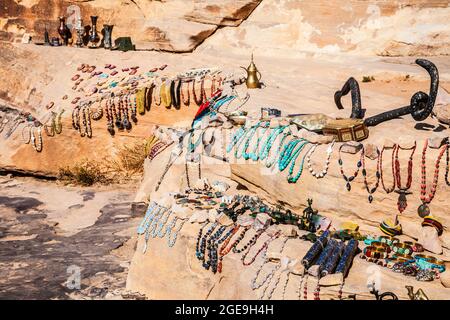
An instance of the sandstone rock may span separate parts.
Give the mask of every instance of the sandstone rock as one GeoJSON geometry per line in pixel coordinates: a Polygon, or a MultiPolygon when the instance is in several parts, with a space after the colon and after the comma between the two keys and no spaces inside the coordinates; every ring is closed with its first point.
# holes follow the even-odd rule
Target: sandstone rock
{"type": "Polygon", "coordinates": [[[305,267],[302,264],[300,260],[295,260],[291,267],[291,272],[296,275],[303,275],[305,271],[305,267]]]}
{"type": "Polygon", "coordinates": [[[319,282],[320,286],[335,286],[340,285],[344,281],[342,273],[338,273],[340,274],[329,274],[321,278],[319,282]]]}
{"type": "Polygon", "coordinates": [[[441,147],[448,139],[449,137],[448,133],[444,132],[433,132],[429,138],[428,139],[428,145],[430,148],[437,149],[441,147]]]}
{"type": "Polygon", "coordinates": [[[199,223],[199,224],[203,223],[208,220],[208,212],[203,210],[197,210],[193,212],[193,213],[190,217],[188,221],[188,222],[193,223],[199,223]]]}
{"type": "Polygon", "coordinates": [[[450,263],[448,262],[445,263],[446,270],[447,271],[441,274],[440,275],[440,280],[442,284],[445,288],[450,288],[450,271],[449,273],[450,263]]]}
{"type": "Polygon", "coordinates": [[[348,141],[350,142],[345,142],[343,148],[342,146],[341,152],[345,153],[354,154],[355,154],[361,150],[363,146],[362,143],[353,141],[348,141]]]}
{"type": "Polygon", "coordinates": [[[371,143],[368,143],[364,145],[365,152],[365,156],[372,160],[373,160],[377,159],[379,155],[379,151],[377,146],[376,145],[371,143]]]}
{"type": "Polygon", "coordinates": [[[289,237],[295,237],[297,234],[298,227],[293,225],[279,225],[279,228],[283,235],[289,237]]]}
{"type": "Polygon", "coordinates": [[[416,140],[414,137],[410,136],[401,136],[398,141],[398,145],[402,147],[402,148],[409,149],[413,148],[416,142],[416,140]]]}
{"type": "Polygon", "coordinates": [[[436,254],[442,254],[443,250],[440,238],[439,237],[436,229],[432,227],[424,226],[426,227],[422,227],[418,242],[422,244],[425,250],[429,251],[436,254]]]}
{"type": "Polygon", "coordinates": [[[384,138],[383,141],[382,146],[384,146],[386,148],[393,148],[395,144],[395,142],[390,139],[384,138]]]}
{"type": "Polygon", "coordinates": [[[297,137],[303,138],[311,142],[312,143],[322,144],[326,144],[330,143],[334,140],[333,136],[328,136],[316,133],[316,132],[309,131],[305,129],[300,129],[298,132],[297,137]]]}
{"type": "Polygon", "coordinates": [[[450,104],[445,104],[447,105],[435,106],[433,110],[433,111],[437,119],[441,122],[448,125],[450,124],[450,104]]]}

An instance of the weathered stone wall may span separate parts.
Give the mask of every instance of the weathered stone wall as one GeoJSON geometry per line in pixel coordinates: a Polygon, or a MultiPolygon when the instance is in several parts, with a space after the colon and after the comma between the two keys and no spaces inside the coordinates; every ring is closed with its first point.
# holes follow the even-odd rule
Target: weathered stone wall
{"type": "Polygon", "coordinates": [[[68,16],[67,7],[71,5],[78,5],[81,9],[81,13],[84,25],[90,24],[90,15],[99,15],[98,27],[100,31],[103,24],[114,24],[113,37],[130,36],[140,49],[153,49],[180,52],[191,51],[219,28],[223,26],[237,26],[249,15],[260,2],[260,0],[243,0],[209,1],[197,0],[193,1],[175,0],[154,1],[150,0],[79,0],[75,1],[53,0],[31,0],[27,1],[5,0],[0,7],[0,39],[13,41],[26,32],[41,40],[46,26],[52,35],[57,37],[58,17],[62,15],[68,16]]]}
{"type": "Polygon", "coordinates": [[[194,0],[190,1],[178,0],[153,1],[149,0],[93,0],[89,1],[39,0],[3,0],[0,9],[0,40],[18,41],[25,32],[42,39],[45,26],[57,37],[58,16],[66,14],[67,7],[74,4],[80,6],[84,24],[90,23],[89,15],[99,15],[99,27],[106,23],[114,25],[113,37],[130,36],[140,49],[153,49],[180,52],[191,51],[207,40],[207,47],[248,51],[253,49],[260,54],[286,54],[292,56],[300,52],[331,53],[353,52],[359,54],[391,56],[446,55],[450,53],[449,3],[445,0],[395,0],[391,1],[377,0],[358,1],[292,0],[194,0]]]}

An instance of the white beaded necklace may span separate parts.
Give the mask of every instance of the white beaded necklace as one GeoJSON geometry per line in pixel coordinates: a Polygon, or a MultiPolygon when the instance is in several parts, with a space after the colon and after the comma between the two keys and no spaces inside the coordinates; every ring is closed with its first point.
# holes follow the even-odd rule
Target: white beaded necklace
{"type": "Polygon", "coordinates": [[[316,179],[320,179],[324,177],[327,174],[329,166],[331,155],[333,151],[333,147],[335,142],[333,139],[333,141],[328,147],[326,152],[327,156],[325,163],[324,169],[318,172],[315,171],[312,167],[311,160],[311,156],[317,147],[319,145],[315,144],[314,144],[307,154],[306,156],[306,160],[308,169],[312,176],[316,178],[316,179]]]}

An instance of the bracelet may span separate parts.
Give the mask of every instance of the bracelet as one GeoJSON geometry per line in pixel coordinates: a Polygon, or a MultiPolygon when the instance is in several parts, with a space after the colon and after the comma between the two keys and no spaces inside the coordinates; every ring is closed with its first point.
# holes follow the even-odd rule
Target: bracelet
{"type": "Polygon", "coordinates": [[[404,254],[400,253],[396,253],[392,256],[395,258],[401,258],[405,260],[407,260],[407,262],[412,261],[414,261],[414,257],[413,259],[412,255],[404,254]]]}
{"type": "Polygon", "coordinates": [[[390,226],[389,224],[384,221],[380,224],[380,226],[379,227],[382,232],[392,237],[396,235],[400,235],[402,232],[402,228],[400,224],[399,223],[394,226],[390,226]]]}
{"type": "Polygon", "coordinates": [[[422,223],[422,227],[426,226],[435,227],[438,233],[438,236],[441,236],[443,232],[443,227],[441,223],[435,218],[431,216],[425,216],[423,221],[422,223]]]}
{"type": "Polygon", "coordinates": [[[413,252],[423,252],[424,250],[424,246],[417,242],[408,241],[404,241],[403,243],[408,245],[412,247],[413,252]]]}
{"type": "Polygon", "coordinates": [[[386,236],[380,236],[379,239],[382,243],[386,243],[387,245],[392,246],[394,244],[399,242],[399,239],[394,237],[386,236]]]}
{"type": "Polygon", "coordinates": [[[442,273],[446,270],[445,266],[445,262],[443,260],[430,256],[419,254],[418,254],[414,257],[418,267],[422,270],[432,269],[436,269],[440,272],[442,273]]]}
{"type": "Polygon", "coordinates": [[[410,255],[414,252],[413,251],[412,247],[404,243],[394,243],[392,247],[393,252],[400,254],[410,255]]]}
{"type": "Polygon", "coordinates": [[[363,253],[367,258],[382,259],[383,259],[387,258],[388,254],[385,250],[371,246],[364,248],[363,253]]]}
{"type": "Polygon", "coordinates": [[[372,241],[370,246],[372,246],[379,249],[384,251],[388,253],[392,250],[391,249],[389,245],[380,241],[372,241]]]}

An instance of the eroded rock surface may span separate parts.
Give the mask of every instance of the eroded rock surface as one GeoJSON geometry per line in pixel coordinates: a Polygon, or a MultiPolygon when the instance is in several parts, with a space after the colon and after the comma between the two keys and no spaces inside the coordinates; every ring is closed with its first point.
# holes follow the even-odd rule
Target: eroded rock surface
{"type": "MultiPolygon", "coordinates": [[[[39,186],[41,192],[52,192],[55,202],[62,194],[61,190],[66,188],[46,183],[41,183],[28,179],[10,178],[0,177],[0,188],[2,192],[0,199],[0,271],[2,275],[0,282],[0,299],[64,299],[75,297],[83,299],[98,298],[108,298],[114,293],[116,298],[120,298],[125,286],[126,273],[131,256],[134,251],[134,226],[139,218],[143,214],[142,210],[132,210],[131,202],[123,202],[131,196],[131,192],[98,192],[100,211],[90,213],[97,216],[92,225],[78,229],[76,225],[62,224],[62,229],[51,202],[42,202],[43,198],[32,190],[39,186]],[[76,288],[77,278],[78,271],[80,276],[80,288],[76,288]]],[[[71,208],[65,215],[78,215],[82,211],[71,208]]],[[[78,199],[76,192],[73,188],[69,193],[72,200],[78,199]]],[[[96,201],[91,198],[84,201],[96,201]]],[[[64,211],[61,204],[60,210],[64,211]]]]}

